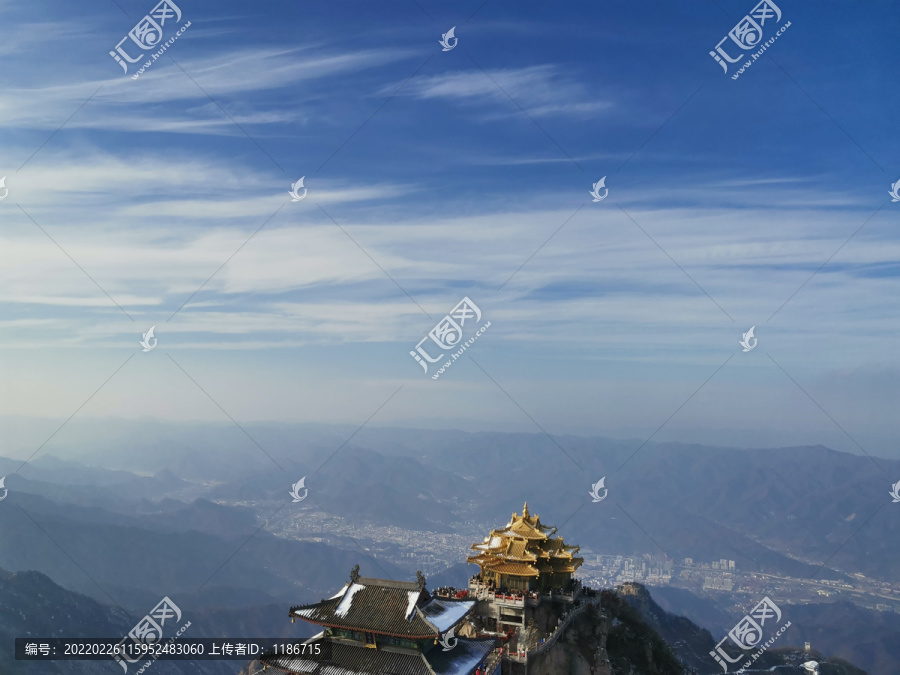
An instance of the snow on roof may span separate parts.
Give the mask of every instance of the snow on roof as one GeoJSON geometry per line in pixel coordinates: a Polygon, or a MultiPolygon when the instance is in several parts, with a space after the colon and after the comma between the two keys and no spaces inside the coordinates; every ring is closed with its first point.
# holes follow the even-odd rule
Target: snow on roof
{"type": "Polygon", "coordinates": [[[329,600],[338,598],[343,596],[349,586],[349,584],[345,584],[337,593],[329,598],[329,600]]]}
{"type": "Polygon", "coordinates": [[[474,605],[474,601],[446,601],[438,599],[434,599],[423,608],[423,613],[429,622],[430,622],[442,633],[457,624],[460,619],[468,613],[474,605]]]}
{"type": "Polygon", "coordinates": [[[491,538],[490,544],[490,548],[497,548],[501,546],[502,539],[498,536],[495,536],[491,538]]]}
{"type": "MultiPolygon", "coordinates": [[[[320,663],[319,661],[299,658],[295,658],[290,661],[290,666],[293,672],[300,673],[314,673],[319,669],[320,663]]],[[[337,675],[357,675],[344,669],[335,669],[328,672],[337,675]]],[[[275,665],[276,668],[280,666],[275,665]]]]}
{"type": "Polygon", "coordinates": [[[408,603],[405,615],[406,619],[410,619],[415,609],[418,600],[420,595],[420,591],[408,591],[408,603]]]}
{"type": "Polygon", "coordinates": [[[437,675],[467,675],[473,671],[479,663],[483,662],[487,656],[492,650],[495,644],[495,640],[475,640],[459,639],[456,647],[451,651],[444,653],[438,652],[430,654],[428,658],[432,669],[437,675]]]}
{"type": "Polygon", "coordinates": [[[344,617],[351,607],[353,596],[359,591],[366,587],[357,583],[352,583],[346,591],[343,598],[334,611],[336,615],[344,617]]]}

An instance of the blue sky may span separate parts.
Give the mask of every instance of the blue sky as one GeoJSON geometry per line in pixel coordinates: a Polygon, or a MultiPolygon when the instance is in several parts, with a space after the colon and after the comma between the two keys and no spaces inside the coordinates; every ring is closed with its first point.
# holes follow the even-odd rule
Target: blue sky
{"type": "Polygon", "coordinates": [[[382,424],[535,430],[532,419],[550,431],[647,437],[665,423],[654,439],[705,440],[736,445],[819,442],[850,451],[896,456],[899,214],[887,191],[900,177],[896,74],[898,15],[889,3],[778,3],[789,28],[737,81],[725,75],[708,53],[755,3],[544,3],[472,2],[318,3],[178,3],[189,27],[160,60],[134,81],[107,54],[155,3],[95,0],[88,3],[4,3],[0,170],[11,193],[1,203],[0,403],[5,414],[66,418],[70,415],[211,419],[318,421],[382,424]],[[478,303],[492,327],[439,382],[425,377],[408,352],[464,295],[478,303]],[[754,324],[760,348],[742,354],[737,340],[754,324]],[[136,343],[153,324],[160,348],[143,354],[136,343]],[[604,175],[611,194],[594,204],[587,191],[604,175]],[[287,190],[304,175],[308,198],[292,204],[287,190]],[[458,47],[443,53],[437,41],[455,25],[458,47]]]}

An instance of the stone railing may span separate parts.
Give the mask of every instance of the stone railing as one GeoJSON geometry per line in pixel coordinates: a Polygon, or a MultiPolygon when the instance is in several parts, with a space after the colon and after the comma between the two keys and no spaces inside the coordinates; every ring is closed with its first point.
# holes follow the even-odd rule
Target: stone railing
{"type": "Polygon", "coordinates": [[[500,594],[494,594],[493,600],[496,604],[505,605],[516,607],[525,607],[525,596],[507,596],[500,594]]]}
{"type": "Polygon", "coordinates": [[[583,613],[587,608],[600,605],[600,595],[592,597],[585,597],[580,605],[568,611],[567,615],[551,635],[542,643],[533,650],[527,652],[526,657],[526,663],[535,657],[549,650],[579,614],[583,613]]]}
{"type": "Polygon", "coordinates": [[[480,600],[517,607],[535,607],[541,604],[542,598],[561,599],[571,602],[574,598],[574,594],[570,592],[549,591],[542,594],[534,591],[524,593],[520,595],[505,594],[496,590],[485,584],[470,579],[468,586],[470,599],[480,600]]]}

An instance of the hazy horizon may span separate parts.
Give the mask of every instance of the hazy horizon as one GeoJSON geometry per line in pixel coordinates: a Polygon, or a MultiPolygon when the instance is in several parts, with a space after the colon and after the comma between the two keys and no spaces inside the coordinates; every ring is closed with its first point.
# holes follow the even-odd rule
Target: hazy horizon
{"type": "MultiPolygon", "coordinates": [[[[667,444],[692,445],[739,451],[821,446],[838,452],[866,456],[850,441],[836,435],[824,440],[804,440],[804,435],[798,432],[795,442],[751,442],[755,432],[757,438],[765,439],[767,432],[758,430],[696,429],[668,428],[649,439],[639,434],[639,430],[622,430],[618,433],[558,432],[553,429],[535,430],[484,425],[479,428],[447,425],[445,420],[436,420],[431,425],[421,418],[416,426],[373,422],[363,425],[317,422],[295,422],[252,420],[241,423],[245,429],[294,429],[301,435],[304,428],[334,433],[335,440],[351,438],[357,444],[365,446],[367,431],[378,430],[388,432],[438,432],[470,434],[489,433],[543,437],[544,431],[558,437],[571,437],[584,440],[615,441],[632,444],[636,447],[643,443],[661,445],[667,444]],[[744,441],[732,443],[717,441],[731,438],[744,441]]],[[[129,434],[139,433],[141,443],[153,443],[153,434],[176,433],[180,430],[200,431],[204,429],[240,432],[231,420],[162,420],[150,417],[138,418],[115,417],[97,418],[82,416],[67,422],[61,418],[0,415],[0,430],[5,446],[0,456],[18,459],[26,458],[44,445],[35,458],[48,453],[65,461],[75,446],[74,462],[90,438],[127,440],[129,434]],[[64,428],[70,429],[68,441],[63,432],[64,428]]],[[[900,460],[900,452],[892,454],[867,453],[872,456],[900,460]]]]}

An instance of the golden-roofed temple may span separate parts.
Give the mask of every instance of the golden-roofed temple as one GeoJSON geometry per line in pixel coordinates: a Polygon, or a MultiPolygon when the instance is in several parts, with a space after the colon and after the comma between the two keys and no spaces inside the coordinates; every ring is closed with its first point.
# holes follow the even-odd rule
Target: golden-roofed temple
{"type": "Polygon", "coordinates": [[[542,524],[538,515],[530,515],[526,501],[521,516],[513,512],[510,522],[502,529],[493,531],[480,543],[470,546],[475,553],[467,557],[467,562],[478,565],[480,569],[480,582],[501,589],[544,592],[555,588],[566,589],[571,585],[573,575],[583,562],[583,558],[575,556],[580,550],[579,546],[565,544],[562,537],[556,536],[557,528],[542,524]]]}

